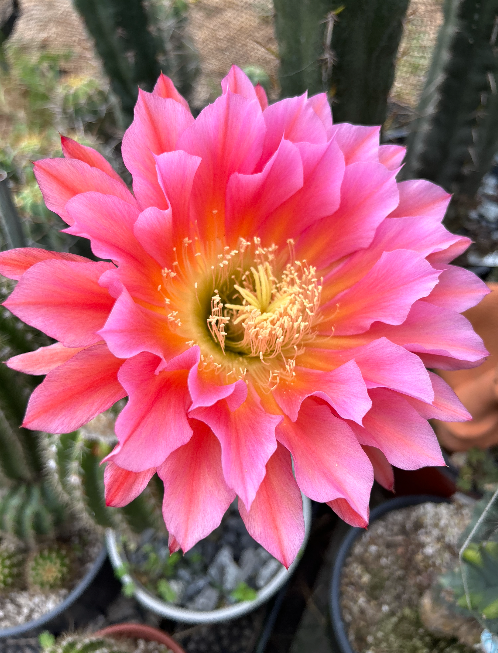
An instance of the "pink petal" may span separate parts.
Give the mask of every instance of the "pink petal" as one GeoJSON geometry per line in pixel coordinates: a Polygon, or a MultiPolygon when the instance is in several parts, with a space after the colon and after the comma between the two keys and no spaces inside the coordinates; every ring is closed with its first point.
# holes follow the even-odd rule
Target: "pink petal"
{"type": "Polygon", "coordinates": [[[170,533],[169,532],[168,542],[168,546],[170,554],[180,550],[180,545],[174,536],[170,533]]]}
{"type": "MultiPolygon", "coordinates": [[[[332,350],[307,348],[307,357],[312,356],[311,363],[316,359],[321,366],[335,366],[348,360],[354,360],[360,370],[367,388],[386,387],[414,397],[427,402],[432,402],[434,398],[433,388],[427,371],[417,355],[383,337],[373,341],[367,345],[338,351],[332,350]]],[[[306,363],[300,363],[298,358],[297,365],[306,363]]]]}
{"type": "Polygon", "coordinates": [[[427,298],[426,301],[440,307],[460,313],[478,304],[484,296],[490,292],[489,287],[472,272],[459,267],[449,266],[444,268],[439,278],[438,283],[427,298]]]}
{"type": "Polygon", "coordinates": [[[303,166],[298,148],[288,141],[282,140],[279,147],[260,173],[249,175],[234,173],[229,180],[227,188],[226,225],[226,235],[228,243],[236,245],[241,234],[247,238],[259,233],[259,229],[264,220],[284,202],[297,192],[303,185],[303,166]]]}
{"type": "Polygon", "coordinates": [[[202,159],[196,174],[192,192],[192,200],[193,212],[197,219],[201,238],[209,240],[223,236],[226,186],[230,177],[235,172],[246,174],[252,173],[260,157],[265,130],[261,109],[257,100],[249,101],[240,95],[229,92],[206,107],[199,115],[194,124],[189,127],[179,139],[177,147],[202,159]]]}
{"type": "Polygon", "coordinates": [[[451,198],[449,194],[440,187],[426,180],[409,180],[398,183],[399,195],[399,204],[388,217],[420,217],[429,218],[436,223],[441,223],[451,198]]]}
{"type": "Polygon", "coordinates": [[[91,191],[112,195],[134,206],[136,205],[135,199],[126,187],[122,181],[118,181],[99,169],[91,166],[84,162],[76,159],[68,159],[57,158],[53,159],[46,159],[35,162],[34,167],[34,172],[48,208],[56,213],[69,224],[73,224],[65,208],[68,201],[77,194],[91,191]]]}
{"type": "Polygon", "coordinates": [[[354,434],[346,422],[334,416],[328,406],[319,403],[313,399],[309,399],[302,404],[298,419],[295,424],[286,418],[277,428],[277,438],[291,453],[293,458],[296,480],[302,492],[312,499],[321,502],[326,502],[339,498],[345,498],[355,510],[367,520],[370,492],[374,478],[372,466],[367,456],[359,444],[354,434]]]}
{"type": "Polygon", "coordinates": [[[161,97],[157,94],[149,94],[139,89],[139,95],[134,114],[134,120],[124,135],[122,145],[122,155],[126,166],[133,176],[133,187],[138,201],[142,210],[150,206],[155,206],[161,209],[167,209],[168,205],[157,179],[154,155],[158,155],[175,149],[179,137],[194,120],[188,109],[175,99],[161,97]]]}
{"type": "Polygon", "coordinates": [[[164,483],[163,516],[168,531],[185,552],[218,527],[225,512],[235,498],[235,492],[228,487],[224,479],[221,462],[221,447],[218,440],[207,426],[201,422],[191,420],[193,434],[189,442],[172,452],[158,470],[159,475],[164,483]]]}
{"type": "Polygon", "coordinates": [[[302,188],[285,202],[266,220],[261,229],[262,236],[270,242],[279,243],[286,243],[289,237],[297,238],[307,227],[324,217],[333,214],[339,206],[341,201],[341,186],[344,174],[344,165],[343,156],[335,141],[317,145],[306,143],[300,143],[296,145],[301,157],[303,169],[303,179],[302,188]]]}
{"type": "Polygon", "coordinates": [[[263,114],[267,132],[261,159],[262,165],[274,154],[283,138],[294,143],[303,142],[315,144],[325,143],[328,139],[323,122],[316,113],[305,95],[297,97],[284,99],[269,106],[263,114]]]}
{"type": "Polygon", "coordinates": [[[418,301],[413,305],[405,322],[398,326],[374,325],[367,334],[369,339],[383,336],[413,352],[453,358],[463,361],[473,362],[478,361],[487,355],[487,351],[484,347],[481,339],[474,331],[469,321],[460,314],[437,307],[425,301],[418,301]]]}
{"type": "Polygon", "coordinates": [[[175,260],[174,244],[173,237],[172,213],[171,208],[166,210],[161,210],[154,207],[150,207],[141,212],[133,226],[133,231],[136,238],[145,251],[159,264],[161,268],[170,268],[175,260]]]}
{"type": "Polygon", "coordinates": [[[222,449],[222,463],[224,476],[228,485],[239,495],[248,510],[265,475],[265,466],[276,448],[275,429],[282,417],[266,413],[261,406],[260,400],[252,389],[246,400],[237,408],[230,407],[227,399],[218,402],[213,406],[196,408],[190,412],[190,416],[208,424],[220,441],[222,449]]]}
{"type": "Polygon", "coordinates": [[[421,417],[405,398],[392,391],[383,389],[375,389],[369,391],[374,405],[364,419],[364,428],[352,422],[349,424],[361,444],[376,447],[383,452],[390,463],[402,469],[416,469],[426,466],[445,466],[444,462],[435,433],[425,419],[421,417]]]}
{"type": "Polygon", "coordinates": [[[252,537],[287,568],[292,564],[300,549],[304,539],[305,529],[302,504],[302,498],[293,475],[290,454],[280,443],[268,462],[266,468],[266,474],[260,486],[249,511],[239,501],[239,511],[249,533],[252,537]]]}
{"type": "Polygon", "coordinates": [[[182,95],[178,92],[171,79],[162,73],[161,73],[153,90],[153,94],[165,99],[172,99],[178,102],[186,109],[190,111],[188,103],[182,95]]]}
{"type": "Polygon", "coordinates": [[[406,154],[406,148],[398,145],[381,145],[378,152],[379,156],[379,162],[385,166],[390,170],[398,170],[406,154]]]}
{"type": "Polygon", "coordinates": [[[122,507],[127,505],[141,494],[156,471],[156,469],[152,468],[139,473],[131,472],[121,468],[110,460],[106,465],[104,473],[105,495],[106,505],[110,507],[122,507]]]}
{"type": "Polygon", "coordinates": [[[122,358],[129,358],[143,352],[155,354],[161,358],[168,360],[177,355],[186,348],[185,341],[170,330],[170,322],[164,313],[147,309],[134,302],[129,293],[124,289],[114,305],[104,326],[99,332],[100,337],[104,339],[113,353],[122,358]]]}
{"type": "Polygon", "coordinates": [[[85,162],[90,166],[100,170],[124,185],[123,180],[114,170],[107,160],[97,151],[90,147],[82,145],[70,138],[61,135],[61,142],[62,148],[65,158],[72,159],[76,159],[85,162]]]}
{"type": "Polygon", "coordinates": [[[436,284],[440,271],[434,270],[426,260],[416,253],[409,250],[397,250],[392,252],[383,253],[380,259],[364,277],[350,288],[342,292],[322,308],[323,315],[331,315],[319,325],[321,333],[325,333],[324,329],[333,328],[334,335],[349,335],[365,332],[376,320],[393,325],[398,325],[404,322],[414,302],[423,297],[427,297],[436,284]]]}
{"type": "Polygon", "coordinates": [[[30,352],[12,357],[6,363],[9,368],[25,373],[35,375],[44,375],[64,363],[78,353],[83,348],[69,348],[65,347],[59,342],[49,346],[41,347],[35,351],[30,352]]]}
{"type": "Polygon", "coordinates": [[[75,223],[66,232],[90,239],[93,252],[100,258],[111,259],[120,265],[115,273],[133,296],[146,302],[164,307],[164,299],[157,289],[162,280],[161,269],[155,260],[147,254],[135,237],[134,226],[139,214],[138,209],[110,196],[97,193],[85,193],[77,196],[67,203],[67,211],[75,223]]]}
{"type": "Polygon", "coordinates": [[[129,397],[128,402],[116,421],[116,434],[120,443],[107,458],[129,471],[140,472],[153,467],[159,467],[174,450],[188,442],[193,432],[187,420],[187,412],[190,402],[187,386],[188,371],[184,370],[170,372],[166,371],[155,374],[160,358],[146,352],[124,362],[118,376],[129,397]]]}
{"type": "Polygon", "coordinates": [[[201,162],[200,157],[194,156],[182,151],[175,151],[162,154],[156,157],[156,166],[159,183],[171,207],[172,215],[173,232],[179,242],[189,235],[191,230],[190,209],[190,198],[195,175],[201,162]]]}
{"type": "Polygon", "coordinates": [[[67,361],[48,373],[45,379],[33,392],[29,401],[23,426],[31,429],[56,433],[68,433],[77,429],[124,397],[126,393],[117,379],[118,371],[123,362],[112,355],[102,342],[81,351],[67,361]]]}
{"type": "Polygon", "coordinates": [[[238,94],[249,100],[258,99],[255,88],[250,80],[244,72],[239,67],[232,65],[228,74],[221,81],[221,83],[223,94],[227,94],[229,90],[233,93],[238,94]]]}
{"type": "Polygon", "coordinates": [[[101,262],[82,263],[62,260],[45,260],[33,266],[26,271],[11,295],[4,304],[12,313],[31,326],[41,330],[67,347],[84,347],[98,342],[102,338],[96,333],[103,326],[112,307],[114,301],[107,291],[99,286],[98,281],[103,272],[113,267],[111,263],[101,262]]]}
{"type": "Polygon", "coordinates": [[[369,458],[374,470],[374,477],[376,481],[386,489],[390,491],[394,491],[394,473],[391,465],[381,450],[370,446],[362,446],[363,449],[369,458]]]}
{"type": "Polygon", "coordinates": [[[255,92],[258,100],[263,111],[268,108],[268,100],[265,89],[258,83],[255,87],[255,92]]]}
{"type": "Polygon", "coordinates": [[[365,528],[368,526],[369,516],[369,508],[367,511],[367,517],[365,518],[352,508],[349,502],[346,499],[340,498],[327,502],[327,504],[343,521],[352,526],[356,527],[365,528]]]}
{"type": "Polygon", "coordinates": [[[457,241],[443,251],[436,252],[428,256],[428,261],[435,266],[446,265],[466,251],[473,241],[466,237],[459,237],[457,241]]]}
{"type": "Polygon", "coordinates": [[[359,249],[369,247],[379,225],[398,203],[398,192],[393,173],[380,164],[367,161],[356,163],[346,167],[341,188],[341,202],[337,211],[332,215],[316,222],[303,235],[296,249],[298,258],[308,260],[318,267],[323,267],[359,249]]]}
{"type": "MultiPolygon", "coordinates": [[[[206,371],[199,373],[198,367],[193,367],[190,372],[188,382],[189,390],[192,400],[191,410],[200,407],[209,407],[221,400],[229,397],[235,393],[239,396],[240,401],[236,407],[242,404],[245,400],[247,395],[244,381],[239,380],[234,383],[225,385],[220,385],[214,381],[219,381],[218,377],[208,379],[206,371]]],[[[233,409],[236,406],[232,405],[233,409]]]]}
{"type": "Polygon", "coordinates": [[[327,402],[342,418],[354,420],[361,424],[363,417],[371,407],[371,401],[364,381],[358,365],[352,360],[331,371],[327,372],[299,367],[295,367],[295,376],[291,382],[281,381],[272,394],[282,411],[294,422],[298,419],[298,414],[302,403],[307,397],[316,396],[327,402]]]}
{"type": "Polygon", "coordinates": [[[327,139],[330,140],[332,136],[332,114],[328,98],[326,93],[320,93],[309,98],[308,102],[321,120],[326,130],[327,139]]]}
{"type": "Polygon", "coordinates": [[[64,252],[59,252],[49,251],[38,248],[18,248],[0,252],[0,274],[10,279],[19,280],[28,269],[37,263],[45,260],[54,259],[88,263],[89,259],[76,255],[64,252]]]}
{"type": "Polygon", "coordinates": [[[380,127],[374,126],[359,126],[346,123],[341,123],[332,126],[330,133],[330,137],[336,140],[344,155],[347,166],[356,162],[379,161],[379,143],[380,127]]]}
{"type": "Polygon", "coordinates": [[[429,372],[435,395],[434,401],[429,405],[415,399],[408,399],[412,406],[418,411],[420,415],[426,419],[430,419],[434,418],[444,421],[456,422],[467,421],[473,418],[471,415],[448,384],[442,378],[436,374],[429,372]]]}

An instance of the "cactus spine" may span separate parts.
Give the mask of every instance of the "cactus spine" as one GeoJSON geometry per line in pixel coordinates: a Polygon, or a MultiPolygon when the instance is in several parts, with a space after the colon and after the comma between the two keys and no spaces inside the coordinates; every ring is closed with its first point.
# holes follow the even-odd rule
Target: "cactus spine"
{"type": "Polygon", "coordinates": [[[70,573],[70,563],[68,554],[64,549],[60,548],[50,547],[32,553],[27,562],[26,571],[26,578],[28,587],[44,591],[57,589],[62,587],[68,578],[70,573]]]}
{"type": "Polygon", "coordinates": [[[274,0],[276,15],[276,28],[281,64],[279,74],[283,97],[300,94],[308,89],[311,94],[326,90],[333,102],[334,118],[337,122],[349,122],[374,125],[384,123],[387,110],[387,98],[394,79],[395,61],[403,29],[403,21],[410,0],[274,0]]]}
{"type": "Polygon", "coordinates": [[[0,546],[0,591],[8,591],[16,587],[19,583],[21,579],[24,560],[23,555],[19,553],[13,545],[3,542],[0,546]]]}
{"type": "MultiPolygon", "coordinates": [[[[482,178],[491,166],[492,159],[498,148],[498,51],[497,47],[498,25],[498,0],[445,0],[444,11],[444,22],[440,30],[433,60],[417,111],[418,116],[409,140],[407,160],[403,174],[404,178],[421,177],[426,178],[463,197],[474,198],[482,178]]],[[[448,224],[450,229],[459,229],[457,214],[453,212],[448,224]]]]}

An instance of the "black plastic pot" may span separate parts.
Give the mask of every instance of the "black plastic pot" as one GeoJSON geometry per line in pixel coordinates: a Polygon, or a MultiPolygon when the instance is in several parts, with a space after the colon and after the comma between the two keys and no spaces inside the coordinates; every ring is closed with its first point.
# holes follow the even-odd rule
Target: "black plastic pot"
{"type": "MultiPolygon", "coordinates": [[[[348,638],[345,624],[343,620],[340,604],[340,589],[342,573],[345,562],[355,541],[366,531],[361,528],[351,527],[341,544],[333,568],[330,595],[330,608],[333,633],[339,653],[359,653],[352,648],[348,638]]],[[[383,503],[372,510],[370,517],[370,524],[390,511],[397,510],[428,502],[439,503],[449,503],[448,499],[442,497],[430,495],[415,495],[398,497],[383,503]]]]}
{"type": "Polygon", "coordinates": [[[120,588],[119,582],[105,588],[105,596],[101,596],[99,578],[103,571],[107,558],[107,553],[104,547],[83,578],[59,605],[39,618],[12,628],[0,629],[0,640],[11,639],[23,637],[32,637],[45,630],[57,634],[72,627],[80,621],[83,614],[90,619],[96,616],[95,612],[99,613],[102,604],[108,604],[120,588]]]}

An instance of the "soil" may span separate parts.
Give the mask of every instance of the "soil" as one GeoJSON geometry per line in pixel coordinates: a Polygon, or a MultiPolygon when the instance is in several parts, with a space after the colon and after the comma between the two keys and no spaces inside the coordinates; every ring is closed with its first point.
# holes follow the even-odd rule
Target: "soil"
{"type": "Polygon", "coordinates": [[[427,503],[391,512],[372,523],[367,532],[356,541],[345,564],[341,582],[342,612],[352,647],[359,653],[384,653],[393,651],[407,653],[473,653],[476,649],[459,643],[456,639],[438,638],[424,628],[420,619],[419,606],[422,595],[430,588],[436,576],[454,565],[458,560],[458,540],[471,519],[471,507],[457,502],[450,504],[427,503]]]}
{"type": "Polygon", "coordinates": [[[67,587],[55,590],[40,591],[26,588],[21,585],[12,591],[0,593],[0,630],[20,625],[39,618],[59,605],[87,573],[102,549],[102,541],[100,536],[87,530],[79,530],[70,534],[64,539],[63,544],[70,553],[70,573],[67,587]]]}

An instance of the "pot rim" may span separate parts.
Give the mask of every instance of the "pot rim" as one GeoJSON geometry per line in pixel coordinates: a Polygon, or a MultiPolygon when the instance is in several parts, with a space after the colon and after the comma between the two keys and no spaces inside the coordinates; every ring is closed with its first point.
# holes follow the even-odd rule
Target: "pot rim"
{"type": "MultiPolygon", "coordinates": [[[[288,570],[284,568],[280,569],[270,581],[258,593],[257,597],[250,601],[244,601],[230,606],[209,611],[197,611],[173,605],[153,595],[128,574],[122,575],[121,580],[123,584],[132,582],[134,586],[134,597],[146,608],[164,617],[184,623],[197,624],[215,623],[240,617],[254,610],[265,602],[286,584],[298,564],[309,536],[311,524],[311,500],[303,495],[303,512],[305,524],[305,535],[301,549],[288,570]]],[[[106,542],[110,560],[114,569],[121,567],[124,561],[121,555],[117,541],[116,532],[112,529],[106,529],[106,542]]]]}
{"type": "Polygon", "coordinates": [[[185,653],[184,649],[167,633],[159,629],[149,625],[132,622],[126,622],[105,627],[94,633],[92,637],[104,637],[119,638],[124,637],[130,639],[143,639],[147,641],[153,641],[168,646],[173,653],[185,653]]]}
{"type": "MultiPolygon", "coordinates": [[[[339,548],[334,563],[330,588],[330,613],[334,636],[341,653],[358,653],[350,644],[342,614],[340,603],[340,587],[343,568],[346,560],[355,541],[364,533],[365,529],[358,527],[350,527],[339,548]]],[[[410,495],[391,499],[381,504],[372,510],[370,516],[370,523],[392,511],[406,508],[428,502],[437,503],[450,503],[450,499],[443,497],[431,495],[410,495]]]]}
{"type": "Polygon", "coordinates": [[[53,619],[59,616],[75,602],[85,591],[90,585],[95,578],[102,567],[107,557],[106,547],[102,547],[98,555],[93,562],[91,566],[81,580],[65,598],[56,607],[34,620],[25,623],[0,630],[0,640],[10,637],[19,637],[27,633],[43,628],[53,619]]]}

